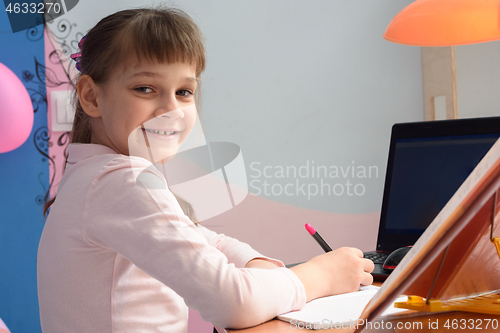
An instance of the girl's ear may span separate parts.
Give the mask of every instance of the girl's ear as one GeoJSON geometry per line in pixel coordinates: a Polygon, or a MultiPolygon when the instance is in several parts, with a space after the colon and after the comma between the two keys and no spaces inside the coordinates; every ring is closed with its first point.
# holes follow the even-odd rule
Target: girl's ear
{"type": "Polygon", "coordinates": [[[80,104],[85,112],[91,117],[101,117],[101,110],[100,110],[97,98],[99,87],[95,83],[91,77],[87,75],[82,75],[79,80],[77,84],[77,91],[80,104]]]}

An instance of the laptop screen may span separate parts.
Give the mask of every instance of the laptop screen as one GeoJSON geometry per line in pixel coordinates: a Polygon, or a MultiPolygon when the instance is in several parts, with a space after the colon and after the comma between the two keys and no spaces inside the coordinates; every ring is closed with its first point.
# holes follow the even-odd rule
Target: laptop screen
{"type": "Polygon", "coordinates": [[[377,250],[391,251],[402,246],[412,245],[424,231],[500,136],[500,117],[494,117],[432,122],[397,124],[393,127],[382,209],[377,250]]]}

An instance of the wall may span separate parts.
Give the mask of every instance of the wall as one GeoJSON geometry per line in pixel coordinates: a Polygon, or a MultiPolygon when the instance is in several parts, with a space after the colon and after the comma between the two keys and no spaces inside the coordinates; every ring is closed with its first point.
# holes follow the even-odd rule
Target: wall
{"type": "Polygon", "coordinates": [[[464,118],[482,116],[496,116],[500,115],[500,95],[498,92],[500,89],[500,66],[499,62],[500,48],[500,41],[493,42],[460,46],[455,47],[456,57],[457,89],[457,94],[458,114],[459,118],[464,118]]]}
{"type": "Polygon", "coordinates": [[[304,222],[311,222],[335,246],[356,246],[365,250],[374,249],[391,125],[396,122],[423,120],[422,87],[420,49],[393,44],[383,40],[382,35],[393,16],[411,1],[364,1],[262,2],[255,6],[215,2],[209,2],[201,8],[193,5],[188,8],[194,11],[207,38],[208,64],[203,83],[203,122],[208,141],[229,141],[237,143],[242,148],[252,193],[260,192],[260,196],[250,196],[235,209],[207,222],[216,230],[246,240],[264,253],[280,258],[286,262],[302,261],[321,252],[304,230],[304,222]],[[375,167],[378,173],[366,178],[359,178],[348,172],[335,178],[306,176],[299,178],[279,175],[280,168],[308,166],[316,165],[346,170],[375,167]],[[344,193],[339,189],[338,194],[308,195],[299,190],[301,185],[322,187],[322,180],[333,186],[344,185],[344,193]],[[348,194],[347,183],[362,185],[363,195],[348,194]],[[290,182],[293,195],[275,195],[290,182]],[[264,167],[269,167],[268,177],[263,174],[264,167]],[[265,180],[269,191],[265,193],[265,180]]]}
{"type": "MultiPolygon", "coordinates": [[[[29,333],[40,332],[39,316],[36,283],[36,259],[38,242],[43,226],[42,204],[49,185],[49,169],[48,148],[49,142],[46,112],[43,29],[34,29],[13,34],[8,23],[6,12],[2,10],[0,14],[0,62],[10,68],[22,81],[30,93],[35,111],[33,129],[29,138],[20,148],[0,155],[0,298],[0,316],[12,332],[29,333]]],[[[0,112],[7,112],[16,110],[0,110],[0,112]]]]}

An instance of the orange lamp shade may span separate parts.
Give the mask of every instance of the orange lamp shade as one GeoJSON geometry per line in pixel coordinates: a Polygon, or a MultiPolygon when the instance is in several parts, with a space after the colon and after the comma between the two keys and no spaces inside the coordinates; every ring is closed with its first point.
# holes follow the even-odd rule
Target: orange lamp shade
{"type": "Polygon", "coordinates": [[[500,0],[417,0],[409,5],[394,17],[383,36],[389,41],[402,44],[418,46],[450,46],[486,42],[500,39],[500,0]]]}

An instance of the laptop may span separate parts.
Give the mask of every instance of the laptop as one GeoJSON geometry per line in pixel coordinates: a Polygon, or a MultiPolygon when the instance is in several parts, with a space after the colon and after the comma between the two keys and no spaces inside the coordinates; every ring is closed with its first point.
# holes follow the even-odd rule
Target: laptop
{"type": "Polygon", "coordinates": [[[377,242],[376,251],[365,252],[365,258],[371,258],[375,263],[375,269],[372,273],[375,280],[382,281],[391,273],[381,268],[387,256],[393,251],[402,247],[413,245],[471,172],[500,136],[500,117],[487,117],[452,120],[434,121],[395,124],[392,129],[377,242]]]}

